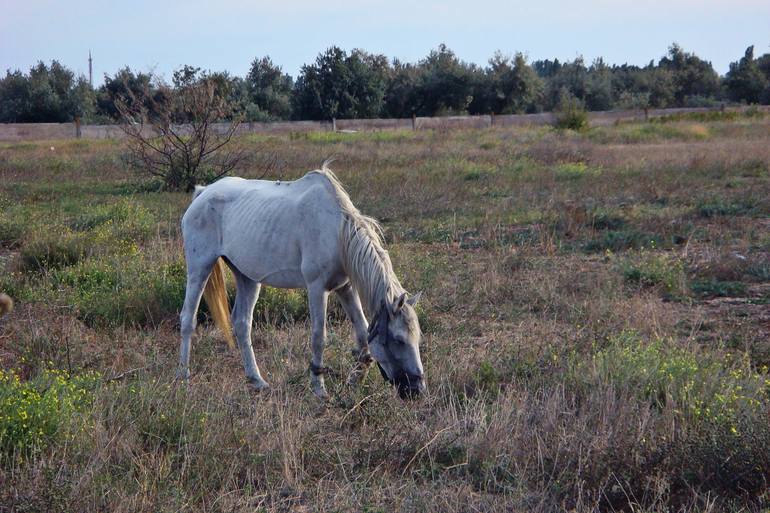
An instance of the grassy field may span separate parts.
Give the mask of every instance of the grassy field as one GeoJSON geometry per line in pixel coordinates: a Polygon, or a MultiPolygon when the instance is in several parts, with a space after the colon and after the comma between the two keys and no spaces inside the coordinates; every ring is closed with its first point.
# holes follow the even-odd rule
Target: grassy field
{"type": "MultiPolygon", "coordinates": [[[[309,328],[303,291],[264,290],[257,307],[254,347],[271,392],[256,394],[247,386],[239,358],[205,321],[193,343],[191,382],[187,386],[173,382],[178,350],[177,317],[185,293],[179,222],[190,196],[157,192],[126,170],[120,141],[62,141],[0,145],[0,290],[14,297],[17,309],[0,323],[0,511],[683,511],[760,511],[770,504],[770,117],[716,116],[598,128],[579,133],[542,128],[300,135],[239,139],[253,156],[241,176],[293,179],[335,155],[334,169],[361,210],[382,220],[397,274],[409,291],[425,290],[420,309],[428,393],[416,402],[401,402],[373,370],[361,388],[349,390],[341,378],[326,380],[332,399],[322,406],[308,389],[309,328]]],[[[343,376],[353,367],[351,328],[335,305],[326,352],[328,364],[343,376]]]]}

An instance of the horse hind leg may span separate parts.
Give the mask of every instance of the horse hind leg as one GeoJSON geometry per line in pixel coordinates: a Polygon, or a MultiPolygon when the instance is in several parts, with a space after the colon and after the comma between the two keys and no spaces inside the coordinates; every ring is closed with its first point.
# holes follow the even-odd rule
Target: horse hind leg
{"type": "Polygon", "coordinates": [[[180,314],[180,329],[181,335],[180,358],[176,376],[180,379],[186,380],[190,378],[189,364],[191,345],[191,338],[196,326],[196,317],[206,282],[216,260],[216,258],[201,264],[195,263],[188,260],[187,279],[184,304],[180,314]]]}
{"type": "Polygon", "coordinates": [[[253,311],[259,295],[261,285],[245,276],[231,265],[234,274],[236,278],[236,298],[231,318],[237,341],[240,350],[245,373],[248,381],[258,390],[266,389],[270,386],[263,378],[256,363],[251,340],[251,330],[253,318],[253,311]]]}

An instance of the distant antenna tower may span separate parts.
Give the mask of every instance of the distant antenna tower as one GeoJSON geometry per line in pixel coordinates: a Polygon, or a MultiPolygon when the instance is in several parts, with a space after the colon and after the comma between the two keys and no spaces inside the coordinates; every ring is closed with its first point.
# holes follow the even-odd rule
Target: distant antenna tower
{"type": "Polygon", "coordinates": [[[89,83],[91,88],[93,88],[92,73],[92,59],[90,49],[89,51],[89,56],[88,60],[89,66],[89,83]]]}

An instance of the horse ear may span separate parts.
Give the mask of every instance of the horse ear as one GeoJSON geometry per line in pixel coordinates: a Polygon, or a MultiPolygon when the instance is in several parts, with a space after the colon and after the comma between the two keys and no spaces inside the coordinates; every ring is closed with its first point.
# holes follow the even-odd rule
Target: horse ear
{"type": "Polygon", "coordinates": [[[421,297],[423,292],[422,291],[418,291],[418,292],[410,297],[406,300],[406,303],[413,307],[417,304],[421,297]]]}
{"type": "Polygon", "coordinates": [[[407,295],[404,291],[390,306],[390,312],[391,316],[396,315],[401,309],[406,301],[407,295]]]}

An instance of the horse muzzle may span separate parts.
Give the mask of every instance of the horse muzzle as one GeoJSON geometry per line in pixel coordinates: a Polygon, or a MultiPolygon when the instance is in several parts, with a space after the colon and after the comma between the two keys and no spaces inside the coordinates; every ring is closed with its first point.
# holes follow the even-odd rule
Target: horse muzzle
{"type": "Polygon", "coordinates": [[[398,390],[400,398],[405,400],[408,399],[416,399],[423,393],[426,388],[423,378],[416,377],[409,381],[411,382],[405,384],[397,383],[398,390]]]}
{"type": "Polygon", "coordinates": [[[423,375],[415,375],[402,371],[397,374],[394,379],[389,377],[381,365],[377,363],[380,372],[384,380],[397,388],[400,399],[415,399],[425,391],[426,387],[425,381],[423,375]]]}

